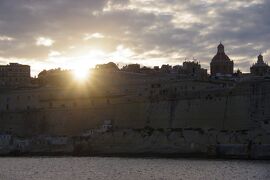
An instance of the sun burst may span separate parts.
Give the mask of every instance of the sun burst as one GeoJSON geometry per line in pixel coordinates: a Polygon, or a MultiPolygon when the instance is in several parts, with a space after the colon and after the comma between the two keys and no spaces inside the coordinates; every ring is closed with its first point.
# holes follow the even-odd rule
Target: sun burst
{"type": "Polygon", "coordinates": [[[83,82],[87,81],[90,75],[90,72],[88,68],[75,68],[73,71],[74,78],[78,81],[81,82],[83,82]]]}

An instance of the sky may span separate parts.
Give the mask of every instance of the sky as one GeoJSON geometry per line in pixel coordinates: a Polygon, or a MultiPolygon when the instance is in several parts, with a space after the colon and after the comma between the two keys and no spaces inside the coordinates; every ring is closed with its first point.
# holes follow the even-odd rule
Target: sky
{"type": "Polygon", "coordinates": [[[244,72],[249,72],[249,67],[257,60],[257,56],[262,53],[266,62],[270,60],[270,0],[75,0],[0,0],[0,64],[7,64],[11,62],[17,62],[23,64],[29,64],[31,68],[31,75],[34,76],[44,69],[58,68],[67,69],[93,67],[97,64],[113,61],[120,66],[131,63],[137,63],[148,66],[167,64],[181,64],[186,60],[196,60],[200,62],[203,68],[209,68],[209,64],[216,52],[216,48],[220,41],[224,44],[226,53],[235,62],[235,69],[240,69],[244,72]]]}

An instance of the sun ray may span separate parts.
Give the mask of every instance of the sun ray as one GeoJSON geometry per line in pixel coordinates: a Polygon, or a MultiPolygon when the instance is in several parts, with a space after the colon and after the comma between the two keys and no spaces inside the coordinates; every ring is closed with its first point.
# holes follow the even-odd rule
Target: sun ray
{"type": "Polygon", "coordinates": [[[79,68],[74,68],[73,70],[73,74],[76,81],[81,82],[86,82],[89,78],[90,74],[90,70],[87,68],[77,67],[79,68]]]}

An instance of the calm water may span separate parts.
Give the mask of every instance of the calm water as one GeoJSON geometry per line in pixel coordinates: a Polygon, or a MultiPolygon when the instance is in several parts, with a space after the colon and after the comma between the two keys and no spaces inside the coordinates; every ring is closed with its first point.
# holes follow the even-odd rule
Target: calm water
{"type": "Polygon", "coordinates": [[[87,157],[77,158],[67,157],[57,158],[36,157],[32,158],[0,158],[0,180],[29,180],[33,179],[37,180],[42,179],[56,179],[73,180],[80,179],[84,180],[91,179],[118,179],[122,180],[131,179],[193,179],[270,179],[270,161],[252,161],[230,160],[215,160],[181,159],[161,159],[139,158],[111,158],[87,157]]]}

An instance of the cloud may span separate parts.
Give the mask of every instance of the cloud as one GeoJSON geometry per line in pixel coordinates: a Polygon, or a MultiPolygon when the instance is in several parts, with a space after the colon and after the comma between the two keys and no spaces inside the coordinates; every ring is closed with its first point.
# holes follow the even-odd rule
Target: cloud
{"type": "Polygon", "coordinates": [[[49,57],[53,57],[60,56],[62,54],[60,52],[51,50],[49,54],[48,55],[49,57]]]}
{"type": "Polygon", "coordinates": [[[51,63],[47,59],[53,57],[56,61],[64,56],[71,61],[76,61],[83,55],[88,56],[90,52],[99,50],[106,54],[105,59],[116,54],[123,63],[139,63],[147,65],[152,65],[165,63],[180,64],[187,58],[191,59],[194,57],[199,60],[204,67],[208,68],[210,62],[216,51],[216,47],[221,39],[225,46],[227,54],[235,61],[236,68],[240,68],[244,71],[249,71],[249,65],[255,62],[258,54],[263,51],[266,61],[270,60],[270,33],[270,10],[270,2],[266,0],[236,0],[232,1],[226,0],[76,0],[37,0],[33,1],[27,0],[1,0],[0,5],[0,50],[0,57],[8,62],[10,58],[15,59],[26,59],[30,62],[37,64],[51,63]],[[128,57],[120,57],[119,52],[128,57]],[[123,49],[119,51],[119,45],[122,45],[123,49]]]}
{"type": "Polygon", "coordinates": [[[53,45],[55,41],[49,38],[44,37],[40,37],[36,39],[36,45],[39,46],[44,46],[48,47],[53,45]]]}
{"type": "Polygon", "coordinates": [[[13,41],[14,39],[14,38],[7,36],[0,36],[0,41],[13,41]]]}
{"type": "Polygon", "coordinates": [[[85,34],[84,40],[96,39],[100,39],[105,37],[103,34],[99,33],[95,33],[91,34],[85,34]]]}

